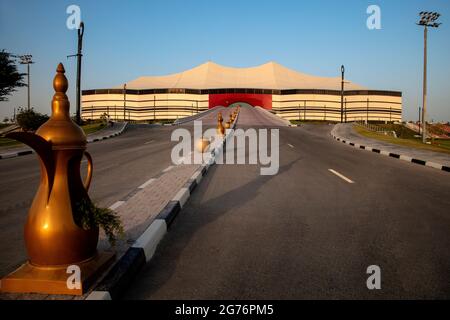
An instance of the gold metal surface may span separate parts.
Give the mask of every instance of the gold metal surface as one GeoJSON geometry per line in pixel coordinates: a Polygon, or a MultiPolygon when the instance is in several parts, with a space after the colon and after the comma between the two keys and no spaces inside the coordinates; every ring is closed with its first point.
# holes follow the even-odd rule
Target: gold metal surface
{"type": "Polygon", "coordinates": [[[210,142],[209,140],[205,138],[202,138],[198,140],[196,144],[196,147],[199,152],[204,153],[208,148],[210,144],[210,142]]]}
{"type": "MultiPolygon", "coordinates": [[[[93,257],[96,252],[98,237],[98,228],[84,230],[75,224],[73,208],[75,204],[89,198],[80,176],[80,164],[86,148],[86,137],[82,129],[71,120],[69,112],[70,104],[66,94],[68,83],[63,65],[59,63],[53,83],[55,94],[52,101],[52,114],[49,120],[40,127],[35,134],[31,133],[12,133],[8,137],[21,141],[33,148],[38,155],[41,163],[41,178],[40,185],[29,212],[25,227],[25,241],[31,265],[41,266],[64,265],[86,260],[93,257]]],[[[92,160],[87,152],[89,166],[86,187],[89,187],[92,175],[92,160]]]]}
{"type": "Polygon", "coordinates": [[[111,252],[101,252],[88,261],[82,262],[76,264],[80,269],[80,288],[69,288],[67,285],[67,279],[71,274],[67,274],[67,266],[53,267],[37,267],[32,265],[28,262],[6,277],[2,279],[2,286],[1,291],[11,293],[36,293],[62,295],[83,295],[87,290],[96,280],[101,273],[106,270],[109,265],[114,261],[115,254],[111,252]]]}
{"type": "MultiPolygon", "coordinates": [[[[63,65],[59,63],[53,83],[55,91],[52,102],[52,113],[50,119],[39,128],[35,133],[17,132],[6,135],[10,138],[23,142],[35,150],[40,161],[41,177],[38,189],[29,211],[25,226],[25,242],[29,259],[27,266],[17,270],[18,274],[13,273],[1,281],[10,283],[20,283],[19,287],[26,292],[31,292],[39,278],[32,281],[26,280],[32,275],[43,276],[47,281],[50,273],[40,272],[44,269],[61,270],[70,265],[82,263],[86,266],[90,264],[94,266],[100,262],[95,262],[99,232],[98,226],[86,231],[76,224],[77,219],[76,204],[85,201],[89,201],[88,190],[92,179],[93,167],[92,157],[86,150],[86,137],[83,130],[70,118],[70,104],[66,94],[68,83],[63,65]],[[83,184],[80,174],[81,160],[85,154],[88,161],[87,177],[83,184]],[[9,280],[14,275],[15,282],[9,280]],[[16,280],[21,275],[23,281],[16,280]],[[30,286],[25,288],[27,282],[30,286]]],[[[2,291],[6,291],[3,285],[2,291]]]]}
{"type": "Polygon", "coordinates": [[[218,115],[217,133],[220,136],[224,136],[225,132],[225,129],[222,123],[223,122],[223,118],[221,112],[219,112],[218,115]]]}

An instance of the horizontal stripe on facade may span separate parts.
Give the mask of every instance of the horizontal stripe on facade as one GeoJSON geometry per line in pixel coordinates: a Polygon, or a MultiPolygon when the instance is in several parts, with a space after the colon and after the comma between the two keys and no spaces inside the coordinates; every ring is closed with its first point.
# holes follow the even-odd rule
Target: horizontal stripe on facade
{"type": "MultiPolygon", "coordinates": [[[[289,89],[283,90],[261,89],[242,88],[216,89],[172,89],[167,89],[120,89],[101,89],[83,90],[82,95],[84,96],[100,94],[133,94],[137,95],[156,94],[195,94],[199,95],[212,94],[226,94],[230,93],[259,94],[285,95],[304,94],[342,95],[340,90],[318,89],[289,89]]],[[[375,95],[388,96],[401,97],[402,93],[398,91],[368,90],[344,90],[344,96],[363,95],[375,95]]]]}
{"type": "MultiPolygon", "coordinates": [[[[338,100],[326,100],[306,99],[299,99],[297,100],[293,100],[277,101],[273,101],[273,103],[281,104],[290,103],[304,103],[305,101],[311,103],[311,102],[316,103],[330,103],[339,104],[341,103],[340,99],[338,100]]],[[[374,103],[393,104],[402,105],[402,102],[383,101],[377,100],[369,100],[369,105],[374,103]]],[[[350,101],[344,101],[344,104],[352,104],[356,103],[367,104],[367,100],[352,100],[350,101]]]]}

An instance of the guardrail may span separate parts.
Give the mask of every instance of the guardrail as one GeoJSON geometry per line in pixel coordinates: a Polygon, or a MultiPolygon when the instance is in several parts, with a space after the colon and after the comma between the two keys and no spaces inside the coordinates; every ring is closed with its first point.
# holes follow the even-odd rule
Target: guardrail
{"type": "Polygon", "coordinates": [[[383,134],[386,135],[392,136],[396,138],[397,138],[397,135],[395,131],[393,130],[387,130],[374,124],[367,123],[364,121],[356,121],[353,123],[364,128],[370,131],[383,134]]]}

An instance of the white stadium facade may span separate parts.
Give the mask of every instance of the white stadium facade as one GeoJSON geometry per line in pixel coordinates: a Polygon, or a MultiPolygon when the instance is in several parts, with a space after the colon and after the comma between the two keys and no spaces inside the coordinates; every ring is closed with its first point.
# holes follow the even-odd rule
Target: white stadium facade
{"type": "Polygon", "coordinates": [[[82,90],[82,119],[97,119],[106,114],[110,119],[143,122],[180,119],[219,106],[227,107],[236,103],[247,103],[253,106],[260,106],[287,120],[308,120],[341,121],[341,112],[343,121],[402,121],[402,93],[398,91],[372,90],[345,80],[343,92],[341,89],[341,77],[332,78],[312,76],[295,71],[273,62],[250,68],[236,68],[221,66],[210,61],[197,67],[180,73],[164,76],[154,76],[140,77],[117,88],[82,90]]]}

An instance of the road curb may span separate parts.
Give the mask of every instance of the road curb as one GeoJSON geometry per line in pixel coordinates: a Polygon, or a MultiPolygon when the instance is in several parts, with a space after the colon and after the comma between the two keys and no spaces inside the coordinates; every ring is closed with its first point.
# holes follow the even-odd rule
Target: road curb
{"type": "MultiPolygon", "coordinates": [[[[26,155],[34,154],[34,150],[27,150],[23,151],[0,154],[0,160],[4,159],[8,159],[26,155]]],[[[109,135],[98,138],[93,139],[89,139],[88,138],[87,143],[91,143],[101,141],[118,136],[122,134],[126,129],[128,126],[128,122],[126,122],[123,128],[117,132],[109,135]]]]}
{"type": "Polygon", "coordinates": [[[388,151],[370,147],[352,142],[347,139],[340,137],[335,134],[333,129],[330,134],[334,139],[338,141],[356,148],[364,150],[369,151],[383,155],[393,158],[428,167],[436,169],[443,171],[450,172],[450,167],[440,164],[433,162],[420,159],[413,158],[405,155],[394,153],[388,151]]]}
{"type": "MultiPolygon", "coordinates": [[[[215,162],[217,156],[222,151],[227,140],[234,134],[234,130],[229,130],[219,145],[214,148],[210,152],[210,158],[207,162],[202,164],[192,175],[184,186],[180,188],[176,194],[159,213],[150,225],[135,242],[107,273],[103,279],[88,296],[85,300],[114,300],[120,298],[121,294],[126,290],[127,286],[138,272],[152,259],[157,247],[171,227],[176,218],[180,213],[184,205],[189,199],[192,193],[215,162]]],[[[237,116],[231,128],[235,128],[237,121],[237,116]]]]}

